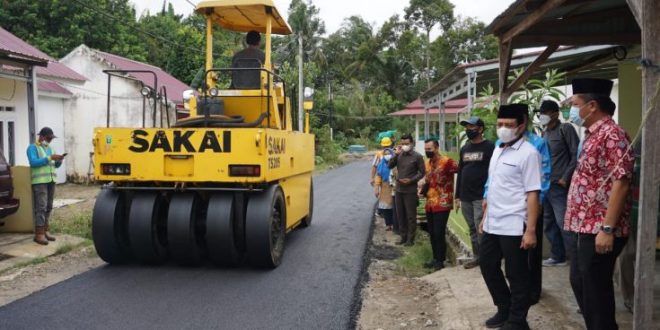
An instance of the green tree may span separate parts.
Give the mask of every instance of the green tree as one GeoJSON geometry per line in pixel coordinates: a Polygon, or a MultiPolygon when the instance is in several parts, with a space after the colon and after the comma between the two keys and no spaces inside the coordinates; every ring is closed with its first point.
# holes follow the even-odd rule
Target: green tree
{"type": "Polygon", "coordinates": [[[0,21],[3,27],[46,53],[56,58],[62,57],[80,44],[140,61],[144,61],[147,54],[138,31],[136,31],[135,10],[128,0],[82,0],[60,1],[2,0],[0,8],[0,21]]]}
{"type": "Polygon", "coordinates": [[[426,34],[425,53],[425,59],[426,69],[425,76],[427,83],[427,88],[430,88],[431,70],[431,53],[430,51],[431,39],[430,35],[433,28],[438,24],[442,31],[447,31],[451,26],[453,22],[453,4],[448,0],[410,0],[410,5],[405,10],[405,17],[409,22],[423,30],[426,34]]]}

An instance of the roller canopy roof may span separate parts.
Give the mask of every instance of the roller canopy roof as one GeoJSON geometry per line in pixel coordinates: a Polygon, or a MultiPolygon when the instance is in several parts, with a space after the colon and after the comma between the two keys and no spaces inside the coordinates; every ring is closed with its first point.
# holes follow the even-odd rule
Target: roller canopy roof
{"type": "Polygon", "coordinates": [[[266,33],[267,9],[272,10],[273,21],[272,24],[272,34],[287,35],[292,33],[291,29],[287,23],[278,12],[272,0],[202,0],[197,6],[196,11],[201,14],[206,15],[211,14],[212,19],[215,23],[228,30],[242,32],[247,32],[254,30],[262,33],[266,33]]]}

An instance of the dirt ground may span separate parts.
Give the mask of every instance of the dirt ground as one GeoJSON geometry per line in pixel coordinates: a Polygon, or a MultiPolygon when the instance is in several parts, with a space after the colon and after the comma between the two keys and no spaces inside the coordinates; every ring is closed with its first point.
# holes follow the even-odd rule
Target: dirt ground
{"type": "MultiPolygon", "coordinates": [[[[482,323],[496,311],[478,267],[466,271],[462,266],[451,266],[421,277],[412,277],[403,275],[394,260],[403,254],[403,250],[394,244],[396,237],[392,232],[387,232],[381,218],[376,217],[371,250],[371,263],[368,268],[368,280],[362,292],[362,308],[357,323],[357,328],[361,330],[420,329],[444,329],[451,330],[474,329],[486,329],[482,323]]],[[[582,317],[577,311],[577,306],[568,282],[568,267],[543,268],[543,291],[541,301],[530,309],[528,319],[531,328],[537,330],[565,329],[570,330],[584,329],[582,317]]],[[[631,329],[632,315],[622,306],[620,297],[617,297],[617,321],[621,329],[631,329]]]]}
{"type": "MultiPolygon", "coordinates": [[[[0,306],[5,305],[42,289],[60,282],[103,264],[103,262],[96,254],[93,246],[88,243],[74,248],[70,252],[50,257],[19,268],[12,269],[0,275],[0,306]]],[[[85,185],[65,184],[56,186],[56,199],[82,199],[82,202],[54,209],[51,222],[65,221],[84,214],[89,214],[93,208],[95,197],[101,187],[94,185],[85,185]]]]}
{"type": "Polygon", "coordinates": [[[55,195],[55,199],[81,199],[84,201],[72,205],[66,206],[53,210],[51,222],[65,221],[67,219],[90,212],[93,210],[95,199],[101,188],[99,185],[91,184],[87,185],[81,184],[67,184],[56,185],[55,195]]]}

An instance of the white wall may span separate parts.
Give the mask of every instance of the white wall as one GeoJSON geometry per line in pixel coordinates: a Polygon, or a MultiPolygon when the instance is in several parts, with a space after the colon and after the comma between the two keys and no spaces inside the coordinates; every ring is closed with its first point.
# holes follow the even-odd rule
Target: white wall
{"type": "MultiPolygon", "coordinates": [[[[60,154],[67,152],[65,146],[66,132],[64,128],[64,98],[58,97],[47,96],[40,94],[38,98],[38,106],[36,110],[36,118],[35,127],[38,132],[42,127],[47,126],[53,129],[54,132],[57,137],[50,143],[55,153],[60,154]]],[[[57,183],[62,183],[66,182],[66,166],[68,156],[67,156],[62,166],[57,169],[57,183]]]]}
{"type": "Polygon", "coordinates": [[[30,137],[28,115],[27,82],[18,80],[4,78],[0,77],[0,107],[13,107],[14,111],[10,112],[0,111],[0,121],[3,122],[2,132],[3,144],[4,147],[2,151],[9,163],[9,149],[8,122],[14,122],[14,147],[15,165],[29,166],[26,150],[30,142],[30,137]]]}
{"type": "MultiPolygon", "coordinates": [[[[79,47],[75,52],[62,59],[61,62],[89,79],[81,86],[65,85],[75,96],[65,103],[64,116],[64,128],[67,132],[66,137],[66,143],[69,154],[67,158],[67,176],[86,177],[88,173],[90,161],[90,154],[93,150],[92,140],[94,127],[106,127],[107,91],[107,75],[101,71],[111,69],[107,64],[94,57],[92,51],[85,47],[79,47]]],[[[112,83],[111,120],[110,127],[142,127],[142,97],[139,92],[139,85],[133,81],[112,77],[112,83]]],[[[146,117],[147,127],[151,127],[151,111],[148,110],[146,117]]],[[[150,109],[148,103],[146,109],[150,109]]]]}

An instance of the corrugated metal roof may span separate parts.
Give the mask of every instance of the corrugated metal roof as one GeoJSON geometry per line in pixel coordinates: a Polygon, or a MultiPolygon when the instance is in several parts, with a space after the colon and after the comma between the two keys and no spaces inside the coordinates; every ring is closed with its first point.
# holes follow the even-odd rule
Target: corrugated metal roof
{"type": "Polygon", "coordinates": [[[46,92],[62,94],[67,95],[74,95],[70,91],[62,86],[55,82],[42,80],[38,80],[37,83],[38,90],[42,92],[46,92]]]}
{"type": "Polygon", "coordinates": [[[0,27],[0,50],[14,54],[42,61],[48,61],[47,67],[37,67],[37,74],[39,75],[78,81],[85,81],[86,78],[64,65],[60,63],[53,58],[4,29],[0,27]]]}
{"type": "MultiPolygon", "coordinates": [[[[147,70],[152,71],[156,74],[157,78],[158,89],[160,90],[161,86],[166,86],[168,99],[169,99],[178,104],[183,103],[183,92],[190,89],[190,87],[163,70],[155,66],[132,60],[116,55],[96,50],[94,50],[99,56],[108,62],[117,69],[122,70],[147,70]]],[[[153,83],[154,81],[152,73],[144,73],[136,72],[128,74],[132,77],[140,81],[150,87],[154,88],[153,83]]]]}
{"type": "Polygon", "coordinates": [[[11,55],[15,55],[29,59],[35,61],[48,61],[52,59],[49,56],[14,35],[8,31],[0,27],[0,50],[7,53],[11,55]]]}
{"type": "MultiPolygon", "coordinates": [[[[417,99],[407,105],[403,110],[397,111],[387,115],[394,116],[407,116],[420,115],[425,114],[425,110],[423,105],[420,99],[417,99]]],[[[461,112],[468,104],[468,100],[465,98],[461,99],[448,100],[445,104],[445,113],[449,114],[453,114],[461,112]]],[[[439,107],[433,107],[429,109],[429,114],[439,114],[439,107]]]]}
{"type": "Polygon", "coordinates": [[[58,78],[66,79],[76,81],[83,82],[87,80],[85,77],[61,63],[53,60],[50,60],[47,67],[37,67],[37,75],[42,76],[58,78]]]}

